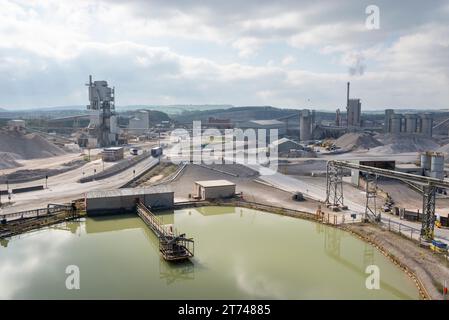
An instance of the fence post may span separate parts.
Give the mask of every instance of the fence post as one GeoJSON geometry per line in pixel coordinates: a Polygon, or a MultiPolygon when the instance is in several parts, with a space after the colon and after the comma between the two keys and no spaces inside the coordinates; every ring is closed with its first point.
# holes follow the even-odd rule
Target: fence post
{"type": "Polygon", "coordinates": [[[401,235],[401,224],[399,224],[399,232],[401,235]]]}
{"type": "Polygon", "coordinates": [[[411,239],[413,239],[413,229],[411,229],[411,239]]]}
{"type": "Polygon", "coordinates": [[[390,232],[391,230],[391,220],[389,217],[388,224],[388,228],[390,232]]]}

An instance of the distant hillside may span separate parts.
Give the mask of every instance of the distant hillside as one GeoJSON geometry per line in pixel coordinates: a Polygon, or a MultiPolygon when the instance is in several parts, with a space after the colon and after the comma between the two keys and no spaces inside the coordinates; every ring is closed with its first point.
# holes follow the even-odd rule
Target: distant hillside
{"type": "Polygon", "coordinates": [[[201,111],[185,111],[178,115],[173,115],[172,118],[178,122],[185,123],[195,120],[207,121],[209,117],[212,117],[224,119],[229,119],[232,121],[264,120],[274,119],[294,114],[298,112],[297,110],[276,108],[269,106],[247,106],[243,107],[235,107],[224,109],[201,111]]]}
{"type": "Polygon", "coordinates": [[[180,114],[186,111],[204,111],[222,109],[228,109],[234,107],[231,105],[161,105],[131,105],[127,106],[117,106],[116,109],[119,112],[123,112],[142,109],[160,111],[170,115],[180,114]]]}

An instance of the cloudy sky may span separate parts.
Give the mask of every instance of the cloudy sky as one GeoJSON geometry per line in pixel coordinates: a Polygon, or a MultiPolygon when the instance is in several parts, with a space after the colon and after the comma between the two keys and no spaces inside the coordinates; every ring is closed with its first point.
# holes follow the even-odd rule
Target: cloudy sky
{"type": "Polygon", "coordinates": [[[116,87],[117,105],[144,104],[205,104],[270,105],[280,107],[313,107],[332,110],[345,105],[345,82],[352,81],[351,96],[361,98],[363,109],[406,108],[449,108],[449,1],[333,0],[324,1],[294,0],[281,1],[223,0],[194,1],[190,0],[132,1],[61,1],[0,0],[0,107],[11,109],[44,106],[87,105],[87,89],[84,85],[90,73],[98,80],[107,80],[116,87]],[[366,8],[375,4],[380,10],[379,29],[368,29],[366,8]]]}

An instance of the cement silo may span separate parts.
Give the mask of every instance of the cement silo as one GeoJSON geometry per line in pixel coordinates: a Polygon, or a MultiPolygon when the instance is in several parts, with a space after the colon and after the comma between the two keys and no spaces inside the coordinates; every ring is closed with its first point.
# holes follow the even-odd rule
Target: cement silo
{"type": "Polygon", "coordinates": [[[430,170],[431,168],[431,153],[427,152],[422,152],[420,156],[421,168],[424,170],[430,170]]]}
{"type": "Polygon", "coordinates": [[[400,114],[393,114],[392,116],[391,114],[390,132],[393,134],[399,134],[401,133],[402,121],[402,115],[400,114]]]}
{"type": "Polygon", "coordinates": [[[390,133],[391,131],[391,118],[393,114],[394,116],[394,110],[392,109],[386,109],[385,111],[384,128],[384,132],[386,133],[390,133]]]}
{"type": "Polygon", "coordinates": [[[441,153],[432,153],[431,157],[431,161],[430,176],[434,178],[441,179],[445,178],[444,177],[444,155],[441,153]]]}
{"type": "Polygon", "coordinates": [[[310,111],[307,109],[305,109],[300,111],[300,141],[307,141],[311,140],[312,136],[312,117],[310,111]]]}
{"type": "Polygon", "coordinates": [[[413,133],[417,132],[417,115],[415,114],[406,114],[405,117],[405,132],[409,133],[413,133]]]}
{"type": "Polygon", "coordinates": [[[433,121],[432,114],[430,113],[423,113],[425,114],[421,115],[421,130],[420,132],[424,135],[430,137],[432,136],[433,121]]]}

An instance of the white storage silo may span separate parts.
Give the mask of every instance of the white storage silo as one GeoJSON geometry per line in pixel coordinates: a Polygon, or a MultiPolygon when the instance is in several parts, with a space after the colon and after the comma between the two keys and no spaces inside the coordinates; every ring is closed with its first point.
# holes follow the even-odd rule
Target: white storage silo
{"type": "Polygon", "coordinates": [[[433,153],[431,156],[431,163],[430,176],[439,179],[443,179],[444,177],[444,155],[441,153],[433,153]]]}
{"type": "Polygon", "coordinates": [[[430,170],[431,168],[431,154],[428,152],[422,152],[420,156],[421,168],[425,170],[430,170]]]}
{"type": "Polygon", "coordinates": [[[300,141],[307,141],[311,140],[312,132],[312,118],[309,110],[307,109],[303,109],[305,110],[300,111],[300,141]]]}
{"type": "Polygon", "coordinates": [[[432,135],[433,120],[432,115],[431,113],[424,113],[421,117],[421,132],[423,135],[431,137],[432,135]]]}
{"type": "Polygon", "coordinates": [[[406,114],[405,117],[405,131],[408,133],[415,133],[417,130],[417,115],[415,114],[406,114]]]}
{"type": "Polygon", "coordinates": [[[391,128],[390,132],[394,134],[398,134],[401,133],[401,129],[402,115],[400,114],[395,114],[391,115],[391,128]]]}

